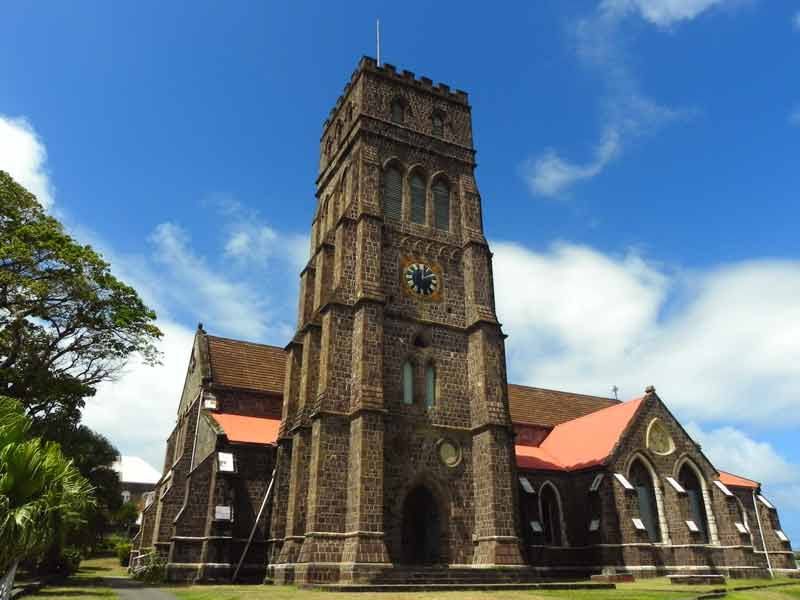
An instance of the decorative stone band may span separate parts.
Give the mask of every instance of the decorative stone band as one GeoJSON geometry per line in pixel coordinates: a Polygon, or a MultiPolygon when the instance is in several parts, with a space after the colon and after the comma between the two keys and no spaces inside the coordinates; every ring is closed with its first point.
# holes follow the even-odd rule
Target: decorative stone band
{"type": "MultiPolygon", "coordinates": [[[[174,536],[170,539],[173,541],[202,541],[227,540],[237,542],[246,542],[248,538],[242,538],[230,536],[201,536],[197,537],[189,536],[174,536]]],[[[263,540],[253,539],[253,543],[266,543],[272,540],[263,540]]]]}
{"type": "Polygon", "coordinates": [[[358,537],[356,536],[382,538],[385,534],[381,531],[364,531],[356,530],[358,531],[344,532],[307,532],[304,537],[318,537],[341,538],[358,537]]]}
{"type": "MultiPolygon", "coordinates": [[[[751,550],[762,555],[765,552],[754,550],[753,545],[725,545],[703,544],[680,544],[676,545],[659,543],[633,542],[634,543],[610,544],[599,544],[579,546],[559,546],[537,545],[531,545],[526,547],[559,550],[585,550],[602,547],[609,548],[631,547],[654,548],[662,549],[685,548],[724,549],[734,549],[751,550]]],[[[782,554],[793,555],[794,551],[774,551],[770,550],[769,554],[782,554]]]]}

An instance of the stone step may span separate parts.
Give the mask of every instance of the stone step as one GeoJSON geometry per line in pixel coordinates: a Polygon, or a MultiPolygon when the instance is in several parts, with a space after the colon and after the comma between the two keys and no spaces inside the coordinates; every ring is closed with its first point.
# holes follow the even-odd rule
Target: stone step
{"type": "Polygon", "coordinates": [[[552,582],[542,582],[538,583],[417,583],[395,584],[333,584],[329,585],[315,584],[300,586],[306,589],[334,592],[424,592],[447,591],[501,591],[524,590],[588,590],[615,589],[615,585],[610,583],[566,582],[558,583],[552,582]]]}

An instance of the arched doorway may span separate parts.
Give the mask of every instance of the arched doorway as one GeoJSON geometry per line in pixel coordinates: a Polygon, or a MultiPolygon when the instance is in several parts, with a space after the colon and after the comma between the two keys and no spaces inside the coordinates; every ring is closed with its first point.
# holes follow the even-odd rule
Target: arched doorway
{"type": "Polygon", "coordinates": [[[403,562],[409,564],[434,564],[441,561],[440,543],[441,537],[441,521],[439,511],[434,496],[427,487],[421,485],[412,489],[408,494],[403,505],[402,543],[403,555],[403,562]]]}
{"type": "Polygon", "coordinates": [[[699,540],[705,543],[709,543],[709,538],[708,517],[706,513],[702,485],[695,472],[688,464],[684,464],[680,469],[678,478],[681,485],[686,490],[688,505],[688,512],[690,519],[694,521],[699,531],[697,533],[699,540]]]}
{"type": "Polygon", "coordinates": [[[632,464],[629,470],[629,478],[632,484],[636,489],[638,500],[640,517],[645,526],[649,538],[652,543],[657,543],[661,542],[661,534],[659,522],[658,509],[655,493],[653,477],[647,468],[640,459],[636,459],[632,464]]]}

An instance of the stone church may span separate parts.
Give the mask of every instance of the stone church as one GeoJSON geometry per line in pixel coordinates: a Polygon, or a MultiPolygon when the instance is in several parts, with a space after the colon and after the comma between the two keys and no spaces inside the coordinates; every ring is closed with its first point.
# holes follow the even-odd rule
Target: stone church
{"type": "Polygon", "coordinates": [[[495,308],[491,252],[483,232],[482,203],[476,182],[471,113],[467,93],[363,57],[323,126],[310,259],[301,273],[297,331],[284,349],[212,336],[197,328],[174,431],[168,439],[164,468],[135,541],[134,562],[155,551],[166,560],[171,579],[207,580],[268,577],[279,583],[353,583],[446,580],[480,574],[482,581],[504,582],[628,572],[643,576],[671,573],[720,573],[738,577],[794,569],[795,563],[775,509],[756,482],[717,470],[650,386],[639,398],[626,401],[507,384],[504,335],[495,308]]]}

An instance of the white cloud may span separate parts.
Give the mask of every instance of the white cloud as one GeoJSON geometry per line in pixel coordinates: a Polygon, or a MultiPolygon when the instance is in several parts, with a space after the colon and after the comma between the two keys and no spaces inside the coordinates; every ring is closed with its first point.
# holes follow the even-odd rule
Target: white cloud
{"type": "Polygon", "coordinates": [[[705,431],[695,423],[689,423],[686,428],[694,440],[700,443],[705,454],[717,468],[753,479],[767,486],[792,483],[800,480],[800,472],[797,465],[793,465],[777,453],[769,443],[756,441],[740,430],[732,427],[726,427],[705,431]]]}
{"type": "Polygon", "coordinates": [[[619,141],[619,133],[614,129],[608,129],[604,139],[595,150],[595,157],[590,163],[583,165],[574,164],[563,159],[552,149],[547,150],[543,155],[527,164],[525,170],[525,176],[529,186],[534,192],[547,196],[553,196],[577,182],[594,177],[600,173],[610,161],[618,155],[620,150],[619,141]]]}
{"type": "Polygon", "coordinates": [[[195,254],[190,245],[189,237],[183,229],[173,223],[162,223],[156,227],[151,239],[155,247],[155,259],[167,272],[157,279],[162,283],[159,293],[173,307],[209,323],[213,330],[224,332],[228,335],[254,341],[281,340],[288,338],[291,328],[281,318],[272,313],[268,297],[247,283],[235,281],[210,267],[202,257],[195,254]]]}
{"type": "Polygon", "coordinates": [[[46,170],[47,153],[45,147],[35,131],[25,118],[13,118],[0,115],[0,170],[6,171],[21,185],[35,195],[45,208],[50,208],[53,203],[53,188],[46,170]]]}
{"type": "Polygon", "coordinates": [[[790,124],[796,126],[800,127],[800,108],[797,108],[790,113],[789,120],[790,124]]]}
{"type": "Polygon", "coordinates": [[[309,252],[309,240],[308,236],[281,233],[267,225],[241,222],[231,227],[231,233],[225,245],[225,254],[243,264],[252,264],[265,267],[271,259],[277,258],[288,262],[295,272],[299,272],[307,263],[309,252]]]}
{"type": "Polygon", "coordinates": [[[587,17],[578,20],[572,32],[577,56],[585,66],[601,73],[605,88],[602,101],[603,134],[592,151],[592,159],[582,164],[565,159],[552,148],[523,164],[523,176],[533,194],[553,197],[559,195],[575,184],[596,177],[614,160],[620,157],[625,149],[642,136],[654,132],[667,123],[688,116],[692,111],[671,108],[661,105],[644,94],[629,65],[628,53],[622,42],[621,26],[622,18],[631,10],[627,2],[609,2],[587,17]]]}
{"type": "Polygon", "coordinates": [[[633,253],[622,257],[610,257],[586,247],[561,243],[540,254],[515,244],[494,243],[494,267],[498,312],[508,336],[510,380],[519,383],[606,395],[614,384],[621,388],[623,398],[640,395],[647,384],[655,384],[662,398],[683,418],[787,426],[800,423],[796,407],[800,378],[800,304],[800,263],[785,261],[752,261],[705,273],[671,273],[633,253]]]}
{"type": "Polygon", "coordinates": [[[800,10],[793,15],[792,20],[792,24],[793,28],[797,31],[800,31],[800,10]]]}
{"type": "Polygon", "coordinates": [[[678,22],[692,20],[708,10],[726,3],[731,4],[731,0],[603,0],[600,10],[617,15],[624,15],[632,13],[638,14],[647,21],[659,27],[668,27],[678,22]]]}
{"type": "Polygon", "coordinates": [[[158,346],[163,353],[162,365],[153,367],[147,366],[138,361],[130,363],[116,381],[100,384],[95,396],[88,399],[83,414],[83,423],[108,437],[123,455],[135,455],[140,456],[160,471],[164,460],[165,442],[175,423],[178,405],[192,346],[194,331],[172,321],[159,320],[158,325],[165,334],[158,346]]]}

